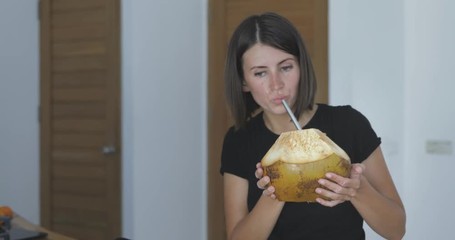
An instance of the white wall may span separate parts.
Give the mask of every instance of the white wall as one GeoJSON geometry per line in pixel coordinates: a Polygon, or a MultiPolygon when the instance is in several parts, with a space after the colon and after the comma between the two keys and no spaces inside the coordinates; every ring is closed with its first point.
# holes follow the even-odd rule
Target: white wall
{"type": "Polygon", "coordinates": [[[453,125],[455,114],[455,83],[454,78],[455,60],[455,29],[453,25],[455,21],[455,2],[448,0],[433,1],[429,0],[405,0],[405,57],[405,123],[405,149],[406,153],[405,164],[405,199],[408,212],[408,225],[410,229],[406,239],[449,239],[453,232],[453,218],[455,211],[451,204],[455,201],[455,190],[453,186],[453,170],[455,166],[455,157],[452,149],[452,154],[431,154],[425,151],[426,140],[449,141],[453,145],[455,141],[455,129],[453,125]]]}
{"type": "Polygon", "coordinates": [[[123,55],[122,79],[123,83],[123,130],[124,192],[125,236],[136,239],[206,239],[206,108],[207,62],[206,58],[207,32],[207,4],[205,0],[155,1],[122,1],[123,55]]]}
{"type": "MultiPolygon", "coordinates": [[[[403,50],[403,10],[402,1],[391,0],[375,1],[349,0],[330,1],[329,10],[329,44],[330,60],[329,73],[330,81],[329,92],[330,104],[341,105],[349,104],[363,113],[370,121],[373,127],[382,140],[382,149],[393,178],[399,191],[403,193],[403,161],[404,154],[403,147],[403,107],[404,103],[403,92],[404,87],[403,50]]],[[[365,223],[367,239],[382,239],[375,234],[365,223]]]]}
{"type": "Polygon", "coordinates": [[[39,88],[39,67],[38,58],[39,54],[38,35],[37,0],[0,0],[0,7],[0,205],[8,205],[24,215],[33,222],[37,223],[39,219],[39,138],[38,134],[39,124],[38,120],[39,88]]]}
{"type": "MultiPolygon", "coordinates": [[[[455,199],[455,190],[451,185],[451,171],[455,166],[453,153],[448,155],[428,154],[425,150],[425,141],[432,140],[454,143],[455,129],[449,124],[455,116],[455,97],[452,93],[455,88],[453,77],[455,47],[452,46],[455,39],[455,31],[453,27],[455,2],[442,0],[401,0],[368,1],[356,0],[330,0],[330,40],[330,103],[335,104],[351,104],[366,115],[383,141],[383,150],[392,175],[404,202],[407,213],[407,233],[404,239],[446,239],[452,232],[450,228],[455,211],[451,210],[450,205],[455,199]]],[[[382,239],[368,228],[367,239],[382,239]]]]}

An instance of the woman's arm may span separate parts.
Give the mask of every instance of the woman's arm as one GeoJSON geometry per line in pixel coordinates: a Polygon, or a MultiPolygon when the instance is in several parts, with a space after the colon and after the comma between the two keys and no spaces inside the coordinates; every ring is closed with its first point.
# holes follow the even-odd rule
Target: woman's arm
{"type": "Polygon", "coordinates": [[[365,169],[361,178],[359,192],[350,200],[370,227],[379,234],[387,239],[402,239],[405,233],[406,216],[404,207],[390,174],[385,161],[380,146],[364,161],[365,169]]]}
{"type": "Polygon", "coordinates": [[[262,195],[251,212],[248,212],[247,202],[248,188],[248,182],[244,179],[228,173],[224,173],[224,204],[226,223],[227,236],[229,240],[234,239],[267,239],[275,225],[279,215],[285,203],[272,198],[265,194],[262,195]]]}
{"type": "Polygon", "coordinates": [[[328,191],[321,189],[316,190],[328,197],[334,201],[326,201],[319,199],[320,203],[327,206],[333,206],[345,200],[350,200],[353,205],[372,229],[386,239],[402,239],[405,233],[406,216],[403,204],[396,189],[386,164],[380,146],[361,164],[354,164],[350,179],[333,174],[328,174],[327,178],[332,181],[326,181],[322,180],[320,183],[332,191],[328,191]]]}

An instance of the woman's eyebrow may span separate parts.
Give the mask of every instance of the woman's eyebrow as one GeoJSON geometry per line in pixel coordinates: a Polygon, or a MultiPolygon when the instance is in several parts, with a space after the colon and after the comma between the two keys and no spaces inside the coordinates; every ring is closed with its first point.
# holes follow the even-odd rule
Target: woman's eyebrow
{"type": "MultiPolygon", "coordinates": [[[[282,63],[287,61],[290,60],[295,61],[295,58],[291,57],[287,58],[286,58],[279,62],[278,63],[277,65],[283,64],[282,63]]],[[[249,69],[250,70],[257,69],[257,68],[261,69],[263,68],[267,68],[267,66],[263,66],[259,65],[260,66],[254,66],[249,69]]]]}
{"type": "Polygon", "coordinates": [[[290,57],[288,58],[287,58],[279,62],[279,64],[283,64],[282,63],[287,61],[290,60],[295,61],[295,59],[291,57],[290,57]]]}
{"type": "Polygon", "coordinates": [[[257,69],[258,68],[260,69],[264,68],[268,68],[265,66],[254,66],[250,68],[250,70],[257,69]]]}

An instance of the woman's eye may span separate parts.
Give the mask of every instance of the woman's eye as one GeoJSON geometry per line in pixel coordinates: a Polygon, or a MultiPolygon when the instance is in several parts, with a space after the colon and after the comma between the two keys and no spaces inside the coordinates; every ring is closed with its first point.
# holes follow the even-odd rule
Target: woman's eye
{"type": "Polygon", "coordinates": [[[287,72],[293,69],[293,65],[287,65],[282,67],[282,71],[287,72]]]}
{"type": "Polygon", "coordinates": [[[260,71],[262,72],[258,72],[254,73],[254,76],[257,77],[262,77],[266,75],[266,72],[264,71],[260,71]]]}

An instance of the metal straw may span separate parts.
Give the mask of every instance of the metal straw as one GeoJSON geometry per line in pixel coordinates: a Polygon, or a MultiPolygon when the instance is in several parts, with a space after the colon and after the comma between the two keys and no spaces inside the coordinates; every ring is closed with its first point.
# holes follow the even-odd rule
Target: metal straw
{"type": "Polygon", "coordinates": [[[294,115],[292,111],[289,107],[287,103],[284,99],[281,100],[288,114],[291,118],[294,124],[297,129],[298,130],[302,130],[302,129],[298,121],[294,115]]]}

